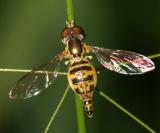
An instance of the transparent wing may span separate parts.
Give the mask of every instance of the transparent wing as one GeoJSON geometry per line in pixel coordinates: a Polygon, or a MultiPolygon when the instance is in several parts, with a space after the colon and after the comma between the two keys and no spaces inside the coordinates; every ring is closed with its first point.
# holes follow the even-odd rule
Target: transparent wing
{"type": "Polygon", "coordinates": [[[33,70],[24,76],[18,81],[16,85],[12,87],[11,91],[9,92],[9,96],[10,98],[19,99],[23,99],[30,98],[30,97],[38,95],[41,92],[54,82],[54,81],[57,77],[58,76],[56,72],[60,70],[58,70],[59,68],[60,62],[63,58],[63,53],[61,53],[51,59],[49,62],[38,68],[33,70]]]}
{"type": "Polygon", "coordinates": [[[97,56],[98,61],[106,68],[112,71],[114,71],[123,74],[133,75],[138,74],[142,74],[152,70],[155,68],[154,63],[148,58],[144,56],[143,55],[128,51],[120,50],[105,49],[103,48],[91,46],[86,46],[89,48],[90,52],[95,53],[97,56]]]}

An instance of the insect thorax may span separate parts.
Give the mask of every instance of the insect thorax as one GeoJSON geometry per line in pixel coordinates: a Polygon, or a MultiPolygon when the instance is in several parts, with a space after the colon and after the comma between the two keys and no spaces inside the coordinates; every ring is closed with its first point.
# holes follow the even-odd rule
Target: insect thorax
{"type": "Polygon", "coordinates": [[[79,58],[77,57],[81,58],[83,55],[84,51],[83,50],[83,46],[81,42],[78,38],[73,37],[69,39],[71,40],[68,41],[68,49],[71,56],[72,54],[73,58],[79,58]]]}

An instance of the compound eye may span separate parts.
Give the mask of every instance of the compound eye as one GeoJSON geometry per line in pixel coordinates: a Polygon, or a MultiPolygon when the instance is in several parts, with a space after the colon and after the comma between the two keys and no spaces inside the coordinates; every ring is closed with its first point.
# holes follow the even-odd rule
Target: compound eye
{"type": "Polygon", "coordinates": [[[82,28],[78,26],[75,26],[73,29],[74,33],[79,34],[83,34],[84,36],[84,32],[82,28]]]}
{"type": "Polygon", "coordinates": [[[61,34],[61,38],[63,39],[68,37],[71,36],[72,32],[71,34],[71,29],[65,28],[61,34]]]}

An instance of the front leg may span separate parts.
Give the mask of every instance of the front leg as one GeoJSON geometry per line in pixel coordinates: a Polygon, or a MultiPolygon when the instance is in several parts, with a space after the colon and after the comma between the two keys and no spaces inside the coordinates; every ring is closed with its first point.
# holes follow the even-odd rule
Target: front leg
{"type": "Polygon", "coordinates": [[[73,64],[75,62],[71,59],[67,61],[65,61],[65,65],[68,65],[66,66],[73,64]]]}
{"type": "Polygon", "coordinates": [[[84,59],[86,61],[93,59],[92,58],[92,56],[85,56],[84,59]]]}

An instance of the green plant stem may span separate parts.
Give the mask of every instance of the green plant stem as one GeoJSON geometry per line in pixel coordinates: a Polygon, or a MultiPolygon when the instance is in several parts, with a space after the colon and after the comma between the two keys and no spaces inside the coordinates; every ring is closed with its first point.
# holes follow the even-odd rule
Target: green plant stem
{"type": "Polygon", "coordinates": [[[67,14],[67,21],[71,23],[71,21],[75,20],[74,19],[74,7],[73,0],[66,0],[67,14]]]}
{"type": "Polygon", "coordinates": [[[156,54],[148,56],[148,58],[152,58],[150,59],[160,57],[160,53],[159,53],[157,54],[156,54]]]}
{"type": "Polygon", "coordinates": [[[79,96],[75,95],[75,99],[76,111],[77,116],[78,128],[78,133],[87,133],[87,127],[85,123],[86,123],[84,112],[83,102],[80,100],[79,96]]]}
{"type": "MultiPolygon", "coordinates": [[[[75,96],[76,113],[77,117],[78,131],[78,133],[87,133],[86,123],[84,113],[83,103],[82,102],[78,96],[75,96]]],[[[74,22],[74,7],[73,0],[66,0],[67,14],[67,20],[70,24],[73,20],[74,22]]]]}
{"type": "Polygon", "coordinates": [[[57,106],[50,119],[48,123],[46,128],[45,129],[44,133],[47,133],[49,129],[55,118],[55,117],[57,114],[59,110],[62,105],[65,98],[70,87],[69,85],[68,85],[65,90],[65,91],[60,100],[57,106]]]}
{"type": "Polygon", "coordinates": [[[107,95],[101,91],[99,90],[97,90],[100,95],[104,98],[110,102],[119,109],[130,117],[135,121],[145,128],[147,130],[152,133],[156,133],[156,131],[155,131],[141,120],[134,115],[128,111],[126,109],[116,102],[111,98],[107,95]]]}

